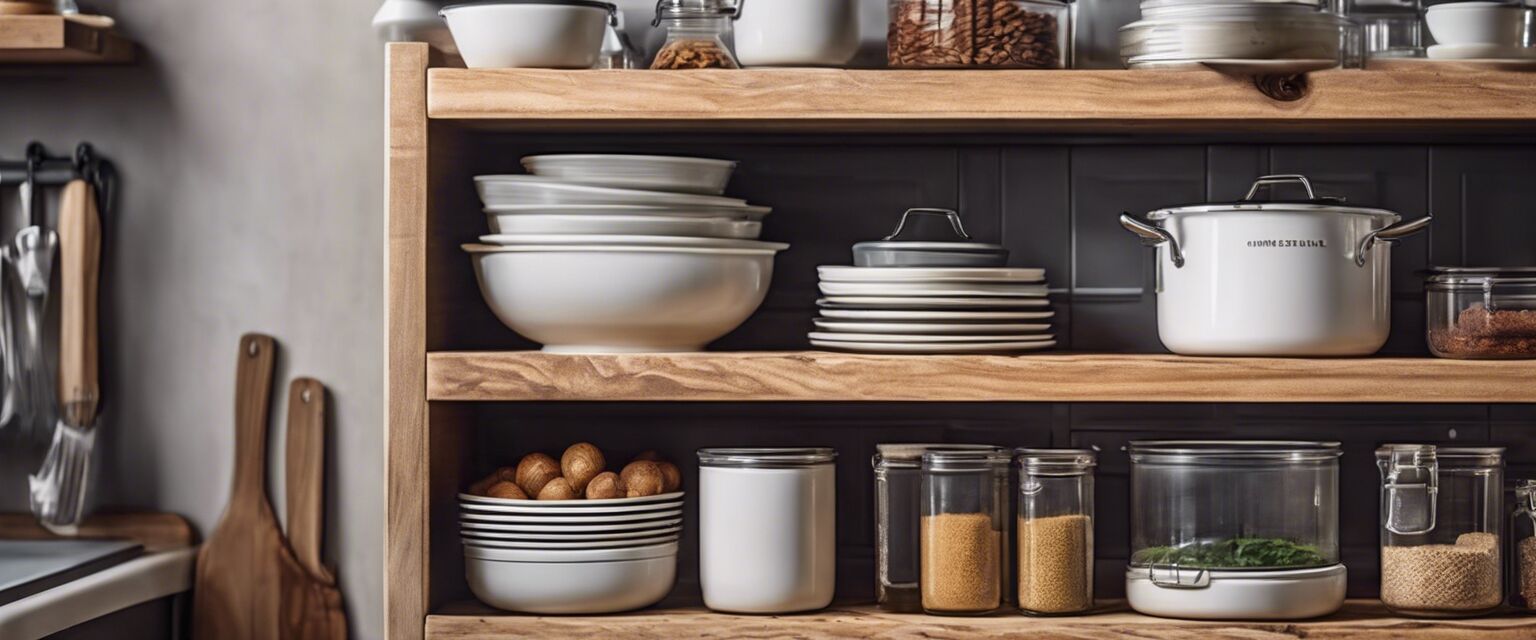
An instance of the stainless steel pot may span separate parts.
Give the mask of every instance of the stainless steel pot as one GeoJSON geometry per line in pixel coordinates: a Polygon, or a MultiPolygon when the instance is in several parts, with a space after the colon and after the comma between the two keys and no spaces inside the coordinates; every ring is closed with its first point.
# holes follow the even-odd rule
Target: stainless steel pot
{"type": "Polygon", "coordinates": [[[1277,175],[1258,178],[1243,201],[1175,207],[1150,212],[1144,221],[1126,213],[1119,218],[1124,227],[1142,238],[1145,245],[1156,246],[1159,338],[1171,352],[1188,355],[1251,356],[1340,356],[1373,354],[1386,342],[1390,328],[1390,243],[1428,227],[1430,215],[1406,223],[1393,211],[1343,205],[1343,199],[1318,197],[1304,175],[1277,175]],[[1254,200],[1261,188],[1297,183],[1308,192],[1305,200],[1254,200]]]}

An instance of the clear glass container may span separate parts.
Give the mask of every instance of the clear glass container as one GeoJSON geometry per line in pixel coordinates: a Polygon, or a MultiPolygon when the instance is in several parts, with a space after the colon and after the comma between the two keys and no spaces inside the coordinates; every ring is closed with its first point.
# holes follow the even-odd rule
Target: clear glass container
{"type": "Polygon", "coordinates": [[[904,444],[879,444],[872,460],[875,484],[876,556],[876,595],[878,607],[895,612],[922,612],[920,581],[920,513],[923,496],[921,492],[921,460],[923,453],[932,450],[1002,451],[997,447],[986,445],[904,444]]]}
{"type": "Polygon", "coordinates": [[[979,615],[997,611],[1005,600],[1003,575],[1009,565],[1007,556],[1009,525],[1009,455],[1002,450],[992,451],[927,451],[922,456],[921,483],[920,579],[922,607],[926,613],[949,615],[979,615]]]}
{"type": "Polygon", "coordinates": [[[1501,605],[1503,598],[1501,555],[1504,484],[1502,448],[1452,448],[1429,445],[1400,444],[1383,446],[1375,452],[1382,479],[1381,506],[1381,599],[1396,614],[1423,617],[1455,617],[1483,614],[1501,605]]]}
{"type": "Polygon", "coordinates": [[[1515,509],[1512,516],[1511,537],[1514,551],[1513,566],[1514,575],[1512,581],[1510,603],[1514,606],[1529,610],[1536,610],[1536,480],[1520,480],[1515,483],[1515,509]]]}
{"type": "Polygon", "coordinates": [[[736,4],[727,0],[658,0],[655,19],[651,25],[665,31],[666,37],[649,68],[658,70],[705,69],[736,69],[740,67],[727,44],[732,28],[731,22],[736,13],[736,4]]]}
{"type": "Polygon", "coordinates": [[[1375,58],[1419,58],[1425,55],[1423,9],[1423,0],[1351,0],[1350,16],[1361,28],[1365,56],[1375,58]]]}
{"type": "Polygon", "coordinates": [[[1016,452],[1019,481],[1019,500],[1017,510],[1017,600],[1019,609],[1026,614],[1043,615],[1080,613],[1093,607],[1094,545],[1094,471],[1097,455],[1093,450],[1021,449],[1016,452]]]}
{"type": "Polygon", "coordinates": [[[1070,67],[1072,30],[1069,4],[1059,0],[890,0],[890,20],[888,34],[888,65],[899,68],[1021,68],[1046,69],[1070,67]]]}
{"type": "Polygon", "coordinates": [[[1436,267],[1426,281],[1428,342],[1431,352],[1440,357],[1466,359],[1536,359],[1536,267],[1514,268],[1480,268],[1436,267]]]}

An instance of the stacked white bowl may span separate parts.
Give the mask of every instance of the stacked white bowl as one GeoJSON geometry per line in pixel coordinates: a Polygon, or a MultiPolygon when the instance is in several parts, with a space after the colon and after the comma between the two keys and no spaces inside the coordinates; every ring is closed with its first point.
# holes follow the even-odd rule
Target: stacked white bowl
{"type": "Polygon", "coordinates": [[[722,195],[737,163],[723,160],[658,156],[584,154],[531,156],[522,160],[530,175],[484,175],[474,178],[492,233],[463,248],[474,258],[482,293],[493,311],[509,328],[544,346],[544,351],[568,353],[607,353],[696,351],[739,326],[761,305],[771,281],[774,257],[789,245],[756,240],[771,209],[722,195]]]}
{"type": "Polygon", "coordinates": [[[1056,345],[1051,328],[1052,311],[1043,269],[995,267],[886,267],[822,266],[818,268],[822,298],[817,302],[821,312],[809,337],[813,346],[844,351],[917,354],[1022,352],[1049,349],[1056,345]]]}
{"type": "Polygon", "coordinates": [[[669,594],[675,580],[679,537],[682,526],[682,491],[649,497],[602,500],[549,501],[500,499],[460,493],[460,522],[467,580],[473,594],[485,604],[511,611],[545,614],[598,614],[632,610],[652,605],[669,594]]]}
{"type": "Polygon", "coordinates": [[[1426,53],[1429,58],[1447,60],[1536,60],[1536,47],[1532,46],[1530,9],[1517,2],[1462,1],[1437,4],[1425,10],[1426,23],[1437,44],[1428,47],[1426,53]]]}

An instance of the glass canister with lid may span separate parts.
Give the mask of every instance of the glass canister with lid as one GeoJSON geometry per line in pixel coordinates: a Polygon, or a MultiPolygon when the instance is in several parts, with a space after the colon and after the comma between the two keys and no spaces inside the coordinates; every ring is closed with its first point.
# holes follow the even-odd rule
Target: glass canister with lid
{"type": "Polygon", "coordinates": [[[1528,610],[1536,610],[1536,480],[1525,479],[1516,482],[1514,492],[1516,502],[1511,525],[1511,536],[1514,550],[1513,575],[1510,604],[1528,610]]]}
{"type": "Polygon", "coordinates": [[[1435,267],[1426,282],[1428,339],[1430,350],[1439,357],[1467,359],[1536,359],[1536,267],[1496,268],[1435,267]]]}
{"type": "Polygon", "coordinates": [[[1343,605],[1347,573],[1339,558],[1338,491],[1340,444],[1335,442],[1237,441],[1136,441],[1129,444],[1131,467],[1131,559],[1127,574],[1127,599],[1138,612],[1164,617],[1204,619],[1304,619],[1330,614],[1343,605]]]}
{"type": "Polygon", "coordinates": [[[1025,68],[1042,69],[1070,67],[1071,42],[1070,6],[1062,0],[890,0],[890,19],[887,44],[889,66],[900,68],[1025,68]]]}
{"type": "Polygon", "coordinates": [[[1000,447],[988,445],[940,444],[879,444],[872,460],[875,484],[876,560],[876,601],[881,609],[897,612],[920,612],[922,608],[919,574],[920,511],[923,500],[921,489],[921,462],[923,453],[933,450],[980,451],[1002,451],[1000,447]]]}
{"type": "Polygon", "coordinates": [[[1015,452],[1019,478],[1019,494],[1017,511],[1018,607],[1024,613],[1038,615],[1069,614],[1085,611],[1093,607],[1094,545],[1094,470],[1098,454],[1091,450],[1059,449],[1020,449],[1015,452]]]}
{"type": "Polygon", "coordinates": [[[922,606],[925,613],[947,615],[980,615],[999,610],[1005,601],[1005,569],[1008,565],[1009,499],[1009,456],[1004,450],[989,451],[928,451],[923,454],[921,474],[920,577],[922,606]]]}
{"type": "Polygon", "coordinates": [[[1390,610],[1403,615],[1423,617],[1451,617],[1476,615],[1496,609],[1503,601],[1501,554],[1504,510],[1503,447],[1442,447],[1414,444],[1391,444],[1380,447],[1375,454],[1382,479],[1381,500],[1381,600],[1390,610]]]}
{"type": "Polygon", "coordinates": [[[739,65],[727,44],[737,6],[730,0],[658,0],[652,26],[664,29],[666,37],[650,67],[654,70],[709,69],[738,69],[739,65]]]}

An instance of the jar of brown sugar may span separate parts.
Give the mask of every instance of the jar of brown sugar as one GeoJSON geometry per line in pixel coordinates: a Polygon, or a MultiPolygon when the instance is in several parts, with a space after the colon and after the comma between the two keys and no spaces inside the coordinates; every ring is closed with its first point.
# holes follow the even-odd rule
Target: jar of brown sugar
{"type": "Polygon", "coordinates": [[[979,615],[997,611],[1005,601],[1003,572],[1009,564],[1007,556],[1009,525],[1008,467],[1010,458],[1006,451],[929,451],[923,454],[921,471],[920,578],[922,607],[926,613],[946,615],[979,615]]]}
{"type": "Polygon", "coordinates": [[[1439,357],[1467,359],[1536,359],[1536,267],[1495,268],[1438,267],[1433,269],[1426,283],[1428,318],[1428,341],[1431,351],[1439,357]]]}
{"type": "Polygon", "coordinates": [[[1034,615],[1054,615],[1080,613],[1093,607],[1094,546],[1093,541],[1095,451],[1070,449],[1021,449],[1016,452],[1019,480],[1019,496],[1017,521],[1018,607],[1024,613],[1034,615]]]}

